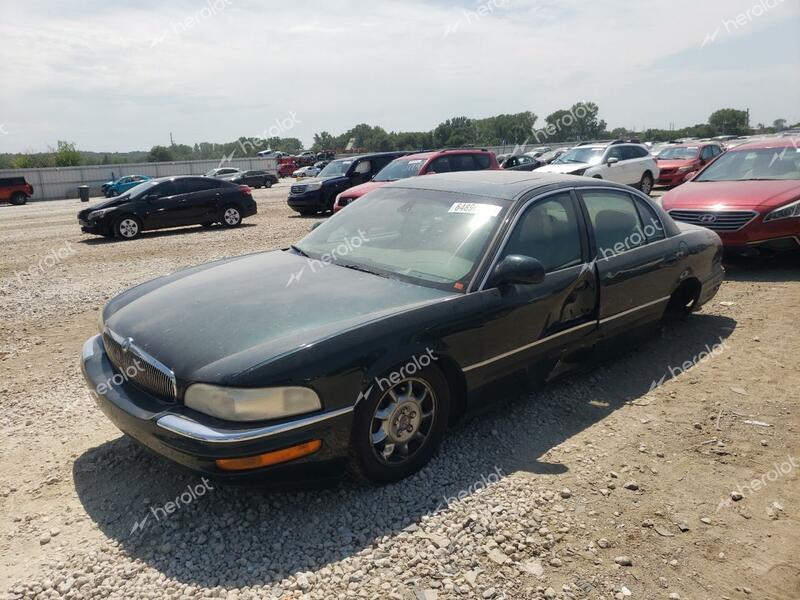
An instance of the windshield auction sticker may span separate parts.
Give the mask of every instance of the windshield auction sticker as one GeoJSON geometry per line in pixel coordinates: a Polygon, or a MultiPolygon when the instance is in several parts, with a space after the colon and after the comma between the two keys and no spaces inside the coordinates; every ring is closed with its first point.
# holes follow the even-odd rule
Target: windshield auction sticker
{"type": "Polygon", "coordinates": [[[450,208],[448,212],[451,213],[455,213],[479,215],[484,215],[492,217],[496,217],[503,207],[497,205],[477,203],[461,203],[454,203],[450,208]]]}

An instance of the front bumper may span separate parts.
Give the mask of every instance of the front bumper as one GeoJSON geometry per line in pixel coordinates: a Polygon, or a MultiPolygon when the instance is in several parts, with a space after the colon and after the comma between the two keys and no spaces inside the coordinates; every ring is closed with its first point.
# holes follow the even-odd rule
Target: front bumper
{"type": "Polygon", "coordinates": [[[82,370],[95,402],[116,427],[152,452],[169,460],[184,468],[224,483],[261,483],[277,489],[289,487],[320,484],[341,478],[346,467],[352,421],[352,407],[265,424],[235,424],[204,416],[181,405],[167,403],[143,391],[124,379],[114,368],[107,356],[100,336],[94,336],[83,345],[82,370]],[[282,449],[312,440],[322,440],[322,446],[316,453],[286,463],[249,471],[223,471],[216,466],[215,459],[247,457],[282,449]]]}
{"type": "Polygon", "coordinates": [[[324,195],[322,189],[295,195],[290,195],[288,198],[288,203],[289,207],[296,211],[303,210],[315,210],[319,211],[326,210],[324,195]]]}
{"type": "Polygon", "coordinates": [[[662,186],[674,187],[679,185],[684,182],[685,178],[693,171],[682,172],[660,173],[658,178],[655,184],[662,186]]]}
{"type": "Polygon", "coordinates": [[[761,250],[773,251],[777,252],[796,249],[800,249],[800,218],[790,218],[771,221],[764,223],[763,216],[759,215],[740,230],[733,232],[717,231],[726,250],[741,252],[757,252],[761,250]]]}

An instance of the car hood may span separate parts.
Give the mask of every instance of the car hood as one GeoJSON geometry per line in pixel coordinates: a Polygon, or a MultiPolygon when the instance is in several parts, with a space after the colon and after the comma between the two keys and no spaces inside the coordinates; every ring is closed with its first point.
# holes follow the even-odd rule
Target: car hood
{"type": "Polygon", "coordinates": [[[537,172],[544,173],[550,173],[567,174],[582,169],[586,169],[593,166],[597,166],[587,163],[575,163],[555,164],[551,164],[545,165],[537,169],[537,172]]]}
{"type": "Polygon", "coordinates": [[[85,209],[81,210],[77,215],[81,217],[87,215],[93,211],[100,209],[107,208],[123,204],[128,202],[128,195],[121,195],[92,205],[85,209]]]}
{"type": "Polygon", "coordinates": [[[305,179],[300,183],[305,185],[313,183],[322,182],[330,182],[336,180],[344,180],[348,179],[344,176],[338,176],[320,177],[316,176],[318,177],[308,178],[305,179]]]}
{"type": "Polygon", "coordinates": [[[680,209],[716,210],[741,209],[770,210],[796,199],[800,196],[800,180],[780,180],[778,181],[737,181],[703,182],[689,181],[665,194],[662,200],[662,205],[665,210],[680,209]]]}
{"type": "Polygon", "coordinates": [[[371,181],[349,188],[345,193],[346,196],[352,198],[358,198],[373,190],[384,186],[391,182],[380,182],[371,181]]]}
{"type": "Polygon", "coordinates": [[[694,164],[695,160],[691,159],[675,160],[671,159],[669,160],[657,160],[656,162],[658,166],[661,170],[672,168],[678,168],[694,164]]]}
{"type": "Polygon", "coordinates": [[[105,325],[120,336],[132,338],[139,347],[173,370],[179,380],[224,384],[246,370],[286,356],[330,337],[397,313],[454,296],[451,292],[429,288],[304,258],[290,251],[272,251],[209,263],[137,286],[111,300],[104,310],[105,325]]]}

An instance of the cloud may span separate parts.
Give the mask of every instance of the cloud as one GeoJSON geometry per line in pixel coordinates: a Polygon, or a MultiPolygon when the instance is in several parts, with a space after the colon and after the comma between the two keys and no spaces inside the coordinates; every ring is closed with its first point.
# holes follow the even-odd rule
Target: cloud
{"type": "Polygon", "coordinates": [[[136,0],[120,3],[59,3],[31,0],[4,8],[0,36],[4,41],[3,80],[15,82],[0,98],[0,119],[11,133],[0,137],[0,151],[42,149],[60,139],[75,141],[79,147],[94,150],[146,149],[167,142],[172,131],[177,142],[228,141],[242,135],[257,135],[276,119],[294,111],[302,122],[292,132],[306,142],[320,129],[338,133],[361,121],[396,130],[424,130],[453,115],[482,116],[530,109],[541,116],[579,101],[591,100],[600,104],[601,116],[612,126],[662,126],[700,122],[720,106],[751,107],[754,122],[782,117],[798,121],[800,43],[794,35],[782,43],[761,34],[778,28],[797,29],[800,9],[788,1],[702,49],[705,36],[758,0],[679,0],[659,5],[612,0],[589,3],[578,0],[497,0],[498,8],[478,19],[465,17],[464,11],[478,11],[481,2],[373,2],[309,0],[286,8],[251,0],[230,0],[225,8],[185,26],[205,4],[185,1],[170,3],[136,0]],[[744,44],[757,67],[739,67],[723,53],[737,44],[744,44]],[[458,29],[444,38],[443,31],[457,21],[458,29]]]}

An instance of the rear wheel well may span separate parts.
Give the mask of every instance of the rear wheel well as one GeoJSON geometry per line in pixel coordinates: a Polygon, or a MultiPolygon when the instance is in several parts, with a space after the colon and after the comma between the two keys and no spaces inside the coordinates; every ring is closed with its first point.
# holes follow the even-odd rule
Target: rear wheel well
{"type": "Polygon", "coordinates": [[[700,296],[702,286],[700,282],[697,278],[692,277],[684,280],[672,294],[666,308],[665,313],[665,318],[682,318],[692,312],[700,296]]]}
{"type": "Polygon", "coordinates": [[[450,357],[443,355],[436,355],[436,363],[444,375],[449,388],[451,405],[449,419],[449,423],[453,424],[459,421],[466,412],[467,404],[467,387],[465,377],[459,365],[450,357]]]}

